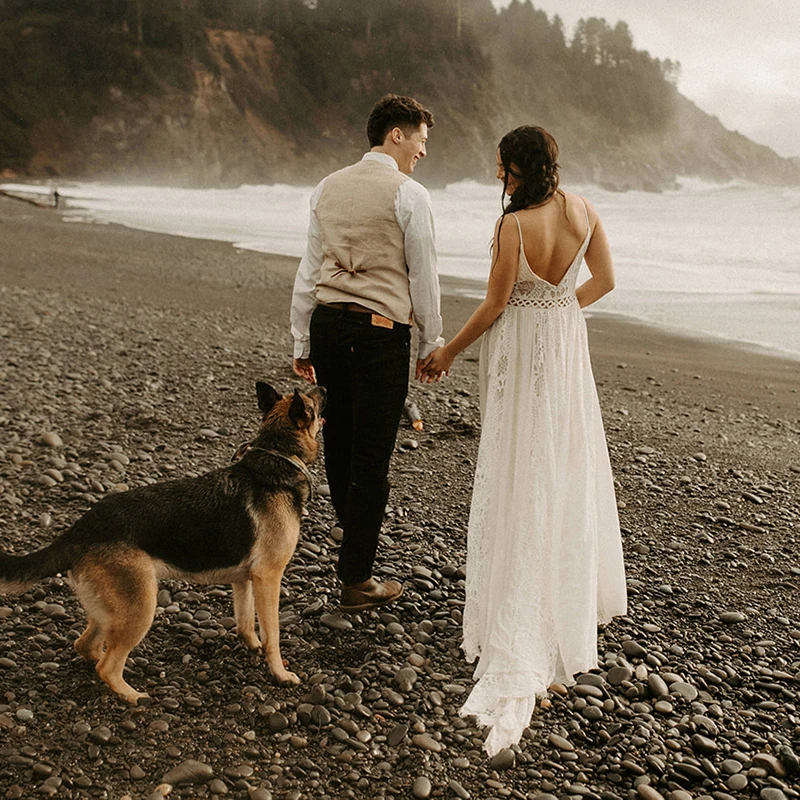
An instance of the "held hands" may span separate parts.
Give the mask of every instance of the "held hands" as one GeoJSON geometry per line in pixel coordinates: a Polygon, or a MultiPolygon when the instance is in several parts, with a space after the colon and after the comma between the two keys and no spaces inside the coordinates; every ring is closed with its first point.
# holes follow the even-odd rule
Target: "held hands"
{"type": "Polygon", "coordinates": [[[454,360],[454,356],[449,353],[446,346],[439,348],[430,354],[424,359],[417,360],[416,378],[422,382],[439,382],[443,376],[449,375],[449,371],[454,360]]]}

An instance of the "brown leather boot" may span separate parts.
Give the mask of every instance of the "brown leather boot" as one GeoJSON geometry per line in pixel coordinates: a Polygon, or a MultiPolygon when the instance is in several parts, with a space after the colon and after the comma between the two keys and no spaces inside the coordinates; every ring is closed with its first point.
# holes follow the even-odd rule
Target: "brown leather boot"
{"type": "Polygon", "coordinates": [[[340,610],[344,612],[357,612],[394,602],[403,595],[403,586],[399,581],[389,580],[381,582],[371,578],[361,583],[352,585],[346,585],[342,587],[340,606],[340,610]]]}

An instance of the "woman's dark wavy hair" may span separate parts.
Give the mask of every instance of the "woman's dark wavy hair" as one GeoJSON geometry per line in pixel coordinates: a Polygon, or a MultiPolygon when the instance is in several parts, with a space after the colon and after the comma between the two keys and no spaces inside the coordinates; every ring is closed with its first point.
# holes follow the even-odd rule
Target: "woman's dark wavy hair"
{"type": "Polygon", "coordinates": [[[528,125],[515,128],[502,137],[498,147],[500,158],[504,172],[502,204],[503,212],[498,230],[498,249],[493,252],[492,269],[499,256],[499,234],[507,214],[547,203],[559,189],[559,166],[557,162],[559,151],[557,143],[553,136],[541,127],[528,125]],[[506,196],[509,176],[513,176],[519,182],[518,186],[506,204],[506,196]]]}
{"type": "Polygon", "coordinates": [[[530,207],[544,204],[555,194],[559,186],[558,146],[553,136],[541,127],[525,125],[514,129],[505,135],[499,143],[499,152],[505,175],[503,186],[503,215],[530,207]],[[509,176],[513,176],[520,183],[506,205],[505,199],[509,176]]]}

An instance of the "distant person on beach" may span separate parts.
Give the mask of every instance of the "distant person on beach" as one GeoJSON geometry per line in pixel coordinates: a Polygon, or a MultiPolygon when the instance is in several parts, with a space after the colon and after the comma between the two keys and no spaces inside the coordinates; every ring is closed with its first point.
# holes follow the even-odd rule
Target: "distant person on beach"
{"type": "Polygon", "coordinates": [[[377,581],[372,574],[380,530],[389,492],[388,469],[408,388],[411,322],[417,325],[421,360],[443,343],[431,202],[427,190],[410,177],[417,162],[426,155],[427,130],[434,125],[431,112],[411,97],[388,95],[380,99],[368,117],[367,133],[370,149],[359,162],[327,176],[312,193],[307,249],[296,275],[291,314],[295,374],[327,388],[324,435],[326,472],[333,505],[343,532],[337,571],[342,584],[341,609],[353,612],[392,602],[402,596],[402,583],[394,580],[377,581]]]}
{"type": "Polygon", "coordinates": [[[595,210],[582,197],[559,189],[558,147],[553,137],[540,127],[522,126],[503,136],[497,152],[497,178],[503,182],[503,212],[496,225],[486,298],[453,339],[423,362],[419,372],[423,380],[435,380],[450,369],[455,356],[484,333],[480,356],[481,435],[468,529],[468,548],[463,648],[469,661],[479,658],[474,677],[478,680],[461,711],[491,728],[484,745],[492,755],[518,741],[530,721],[537,695],[544,695],[553,682],[574,683],[573,675],[597,667],[597,625],[626,612],[626,586],[613,479],[589,354],[583,309],[614,288],[614,272],[606,235],[595,210]],[[579,270],[585,259],[592,277],[575,288],[579,270]]]}

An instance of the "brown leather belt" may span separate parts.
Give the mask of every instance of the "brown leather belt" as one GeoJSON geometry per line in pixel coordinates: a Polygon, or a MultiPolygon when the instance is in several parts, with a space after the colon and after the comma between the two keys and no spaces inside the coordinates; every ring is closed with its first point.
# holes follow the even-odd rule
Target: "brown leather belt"
{"type": "Polygon", "coordinates": [[[371,315],[370,322],[372,326],[384,328],[391,330],[395,328],[395,323],[390,319],[379,314],[357,303],[340,302],[328,303],[320,302],[319,305],[339,311],[355,312],[359,314],[367,314],[371,315]]]}
{"type": "Polygon", "coordinates": [[[374,314],[375,312],[357,303],[341,302],[336,302],[334,303],[321,303],[319,304],[329,308],[364,313],[374,314]]]}

